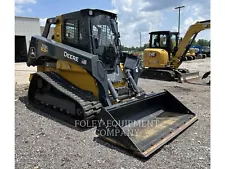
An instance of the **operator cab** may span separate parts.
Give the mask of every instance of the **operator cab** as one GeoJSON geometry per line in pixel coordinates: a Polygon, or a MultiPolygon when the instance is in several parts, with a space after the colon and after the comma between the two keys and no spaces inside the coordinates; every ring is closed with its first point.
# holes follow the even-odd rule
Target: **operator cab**
{"type": "MultiPolygon", "coordinates": [[[[68,14],[65,19],[64,23],[66,27],[65,31],[65,39],[64,43],[68,44],[88,52],[94,54],[98,55],[100,60],[105,64],[108,70],[114,69],[117,63],[119,56],[119,48],[120,44],[119,39],[119,35],[117,27],[117,15],[113,13],[106,11],[94,9],[85,9],[78,12],[76,17],[71,16],[71,20],[72,21],[68,22],[68,14]],[[67,33],[71,32],[70,37],[72,34],[72,41],[68,41],[67,33]],[[71,23],[74,28],[71,30],[71,23]],[[67,42],[72,42],[72,44],[70,43],[67,42]]],[[[75,11],[74,15],[77,13],[75,11]]]]}
{"type": "Polygon", "coordinates": [[[61,15],[56,18],[50,18],[47,20],[44,32],[41,36],[47,37],[48,35],[51,24],[56,24],[54,32],[54,36],[51,38],[55,40],[62,43],[93,54],[98,55],[100,60],[104,63],[108,71],[115,71],[116,66],[119,62],[118,60],[120,56],[120,42],[119,37],[120,37],[117,26],[117,15],[113,13],[107,11],[96,9],[84,9],[79,11],[69,13],[61,15]]]}
{"type": "Polygon", "coordinates": [[[157,31],[149,33],[150,34],[149,47],[152,48],[157,48],[166,50],[168,52],[168,56],[170,56],[172,53],[172,56],[174,56],[178,48],[179,43],[178,45],[179,34],[178,32],[162,31],[157,31]]]}

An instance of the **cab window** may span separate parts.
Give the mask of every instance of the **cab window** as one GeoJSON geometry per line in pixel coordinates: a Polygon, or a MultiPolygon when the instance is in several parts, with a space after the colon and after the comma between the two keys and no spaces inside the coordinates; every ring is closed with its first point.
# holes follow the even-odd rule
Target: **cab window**
{"type": "Polygon", "coordinates": [[[160,35],[160,47],[162,48],[166,48],[167,46],[167,35],[162,35],[164,34],[160,35]]]}
{"type": "Polygon", "coordinates": [[[167,46],[167,35],[165,34],[152,34],[152,39],[151,46],[157,48],[166,48],[167,46]]]}

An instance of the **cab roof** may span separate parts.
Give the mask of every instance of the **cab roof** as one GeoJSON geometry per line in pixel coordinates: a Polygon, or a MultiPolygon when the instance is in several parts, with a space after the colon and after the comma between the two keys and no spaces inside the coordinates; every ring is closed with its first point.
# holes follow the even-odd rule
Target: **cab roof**
{"type": "Polygon", "coordinates": [[[178,32],[164,31],[154,31],[152,32],[148,33],[150,34],[180,34],[178,32]]]}
{"type": "Polygon", "coordinates": [[[99,15],[102,14],[110,16],[113,18],[117,18],[117,14],[107,11],[99,9],[93,9],[87,8],[85,9],[81,9],[81,10],[68,13],[62,14],[62,16],[90,16],[89,13],[89,11],[92,11],[93,12],[93,16],[99,15]]]}

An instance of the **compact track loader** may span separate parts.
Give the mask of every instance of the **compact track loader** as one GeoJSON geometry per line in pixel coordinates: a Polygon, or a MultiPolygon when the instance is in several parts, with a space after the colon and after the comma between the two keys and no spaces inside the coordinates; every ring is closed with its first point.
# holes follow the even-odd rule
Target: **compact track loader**
{"type": "Polygon", "coordinates": [[[37,66],[37,72],[30,75],[30,83],[28,93],[28,99],[32,105],[48,113],[62,115],[67,115],[73,120],[77,120],[81,123],[93,121],[93,119],[97,119],[98,123],[96,130],[97,135],[101,138],[126,148],[143,157],[147,157],[177,135],[183,131],[197,120],[197,116],[187,108],[172,95],[167,91],[155,94],[146,94],[137,84],[141,71],[140,58],[130,55],[125,56],[123,65],[120,61],[122,54],[120,46],[119,34],[116,21],[117,15],[106,11],[95,9],[84,9],[79,11],[74,12],[47,19],[44,31],[42,36],[32,36],[30,44],[27,63],[28,66],[37,66]],[[53,39],[47,39],[51,25],[55,25],[53,39]]]}
{"type": "Polygon", "coordinates": [[[141,77],[145,78],[162,80],[183,82],[191,80],[200,78],[199,72],[191,72],[187,69],[183,69],[179,68],[183,61],[188,60],[186,55],[198,33],[206,29],[210,29],[210,20],[207,20],[198,22],[190,26],[182,40],[180,40],[179,33],[177,32],[164,31],[160,31],[150,32],[149,47],[144,50],[143,65],[144,68],[141,77]]]}

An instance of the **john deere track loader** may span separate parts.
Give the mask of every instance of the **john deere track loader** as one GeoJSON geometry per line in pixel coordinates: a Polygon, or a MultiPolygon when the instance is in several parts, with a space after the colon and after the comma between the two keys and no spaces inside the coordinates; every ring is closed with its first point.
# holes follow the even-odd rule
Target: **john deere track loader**
{"type": "Polygon", "coordinates": [[[85,9],[74,12],[47,19],[44,31],[42,36],[33,36],[30,43],[27,64],[29,66],[37,66],[37,72],[31,74],[28,95],[29,100],[33,106],[46,112],[62,117],[67,116],[72,120],[82,122],[89,122],[96,118],[99,122],[96,131],[99,137],[112,143],[126,148],[143,157],[147,157],[170,140],[183,131],[197,120],[196,115],[187,108],[172,95],[167,91],[155,94],[148,94],[136,85],[141,71],[140,59],[131,55],[127,55],[123,64],[120,63],[121,52],[120,47],[119,33],[117,27],[116,14],[96,9],[85,9]],[[53,39],[47,39],[51,25],[55,25],[53,39]]]}
{"type": "Polygon", "coordinates": [[[141,75],[142,77],[146,78],[164,80],[169,81],[173,81],[175,80],[181,82],[187,81],[193,79],[199,78],[199,72],[191,72],[187,69],[183,69],[179,68],[182,62],[186,60],[186,55],[198,33],[206,29],[210,29],[210,20],[207,20],[198,22],[190,26],[185,35],[183,39],[179,42],[179,32],[162,31],[158,31],[149,33],[150,34],[149,47],[144,50],[143,64],[144,70],[141,75]]]}

